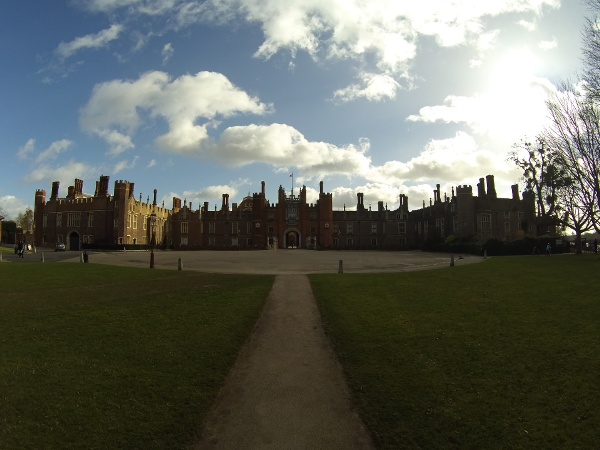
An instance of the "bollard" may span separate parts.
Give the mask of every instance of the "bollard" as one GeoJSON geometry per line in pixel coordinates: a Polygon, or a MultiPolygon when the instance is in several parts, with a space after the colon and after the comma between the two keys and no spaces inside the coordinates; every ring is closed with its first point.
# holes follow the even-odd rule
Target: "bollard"
{"type": "Polygon", "coordinates": [[[338,273],[343,274],[343,260],[340,259],[339,262],[338,273]]]}
{"type": "Polygon", "coordinates": [[[181,270],[183,269],[183,265],[182,260],[180,257],[178,260],[178,270],[182,271],[181,270]]]}
{"type": "Polygon", "coordinates": [[[485,250],[484,253],[484,259],[488,258],[487,257],[487,250],[485,250]]]}
{"type": "Polygon", "coordinates": [[[41,252],[41,262],[43,263],[45,261],[44,258],[44,252],[41,252]]]}
{"type": "Polygon", "coordinates": [[[450,261],[450,267],[453,267],[455,264],[454,256],[452,253],[450,261]]]}
{"type": "Polygon", "coordinates": [[[84,252],[80,253],[80,263],[83,263],[84,262],[84,258],[83,253],[84,252]]]}

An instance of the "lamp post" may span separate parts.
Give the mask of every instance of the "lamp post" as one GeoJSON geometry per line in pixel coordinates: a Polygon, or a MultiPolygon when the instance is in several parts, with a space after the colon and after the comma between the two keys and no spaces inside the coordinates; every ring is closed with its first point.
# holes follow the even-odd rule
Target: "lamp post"
{"type": "Polygon", "coordinates": [[[151,234],[150,247],[151,251],[150,258],[150,269],[154,268],[154,250],[155,236],[156,216],[155,212],[152,212],[150,219],[151,234]]]}

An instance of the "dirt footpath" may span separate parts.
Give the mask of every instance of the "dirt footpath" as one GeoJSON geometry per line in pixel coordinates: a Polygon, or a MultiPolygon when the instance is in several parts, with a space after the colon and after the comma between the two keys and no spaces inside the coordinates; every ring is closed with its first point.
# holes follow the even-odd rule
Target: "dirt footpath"
{"type": "Polygon", "coordinates": [[[324,332],[308,278],[300,274],[277,275],[263,312],[252,335],[241,351],[233,369],[205,421],[202,441],[198,444],[197,449],[373,449],[373,445],[358,415],[352,406],[348,389],[339,364],[324,332]]]}

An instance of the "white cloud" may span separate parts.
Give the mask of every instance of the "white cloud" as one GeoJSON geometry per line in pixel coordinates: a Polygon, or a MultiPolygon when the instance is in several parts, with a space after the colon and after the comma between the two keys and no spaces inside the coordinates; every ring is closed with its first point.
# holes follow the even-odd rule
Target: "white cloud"
{"type": "Polygon", "coordinates": [[[28,207],[32,209],[32,205],[28,204],[25,200],[18,198],[12,195],[5,195],[0,197],[0,207],[5,217],[5,220],[15,220],[19,213],[23,213],[28,207]]]}
{"type": "Polygon", "coordinates": [[[260,115],[268,113],[271,107],[236,87],[222,74],[211,72],[200,72],[195,75],[185,75],[173,80],[165,72],[148,72],[135,81],[116,80],[97,85],[94,89],[91,98],[80,112],[80,125],[85,131],[96,134],[107,141],[111,147],[111,154],[118,154],[133,147],[132,136],[143,121],[139,113],[145,110],[152,119],[162,118],[169,124],[169,131],[164,135],[157,138],[156,143],[162,150],[179,153],[192,154],[201,152],[201,145],[208,139],[207,126],[217,117],[226,118],[239,114],[255,114],[260,115]],[[206,119],[204,124],[196,124],[201,119],[206,119]]]}
{"type": "Polygon", "coordinates": [[[349,145],[341,147],[329,143],[308,141],[298,130],[288,125],[282,124],[273,124],[268,126],[252,125],[226,128],[220,137],[220,140],[207,148],[207,152],[215,159],[225,164],[236,166],[242,166],[258,162],[269,164],[275,167],[288,167],[292,160],[295,167],[300,168],[305,176],[323,176],[328,174],[339,173],[350,175],[359,175],[367,172],[371,159],[366,155],[370,145],[367,140],[360,141],[359,146],[349,145]]]}
{"type": "Polygon", "coordinates": [[[536,30],[537,26],[537,25],[534,21],[530,21],[523,19],[521,19],[516,23],[528,31],[532,31],[536,30]]]}
{"type": "Polygon", "coordinates": [[[552,40],[541,41],[538,45],[539,48],[543,50],[551,50],[558,47],[558,42],[557,40],[554,36],[552,40]]]}
{"type": "MultiPolygon", "coordinates": [[[[216,17],[223,21],[240,19],[261,25],[265,38],[255,55],[266,59],[283,50],[288,50],[293,57],[297,51],[305,51],[314,58],[321,57],[332,59],[352,59],[363,62],[372,57],[382,76],[405,77],[417,52],[417,43],[420,36],[432,36],[441,47],[452,47],[466,45],[472,46],[480,51],[492,45],[498,30],[486,30],[484,19],[509,13],[528,13],[540,14],[544,7],[559,8],[560,0],[527,0],[523,1],[503,0],[488,2],[477,0],[448,1],[438,0],[426,0],[419,2],[402,2],[395,0],[374,0],[367,2],[356,0],[317,2],[310,0],[292,0],[282,3],[278,0],[213,0],[204,4],[202,8],[194,8],[195,16],[199,20],[216,17]]],[[[380,95],[369,96],[359,85],[337,91],[339,96],[346,99],[363,97],[380,101],[380,95]]],[[[386,95],[392,91],[385,89],[386,95]]]]}
{"type": "Polygon", "coordinates": [[[35,152],[35,148],[36,140],[32,138],[26,142],[26,144],[19,148],[17,152],[17,155],[19,159],[27,159],[31,156],[29,155],[35,152]]]}
{"type": "Polygon", "coordinates": [[[115,130],[98,130],[97,135],[106,141],[109,146],[108,154],[112,156],[116,156],[121,154],[135,147],[130,136],[128,136],[115,130]]]}
{"type": "Polygon", "coordinates": [[[61,42],[56,50],[57,55],[62,59],[67,59],[82,49],[99,48],[105,47],[112,41],[118,38],[123,29],[123,26],[118,24],[113,24],[108,28],[97,33],[79,37],[69,42],[61,42]]]}
{"type": "Polygon", "coordinates": [[[53,142],[47,149],[39,153],[35,160],[36,163],[40,163],[47,160],[51,159],[55,159],[59,154],[65,152],[75,144],[70,140],[66,139],[61,140],[53,142]]]}
{"type": "Polygon", "coordinates": [[[96,176],[97,169],[87,164],[72,160],[62,165],[54,167],[47,164],[43,164],[33,170],[25,176],[25,181],[32,183],[50,183],[53,181],[59,181],[63,184],[68,183],[72,183],[75,178],[85,179],[84,178],[96,176]]]}
{"type": "Polygon", "coordinates": [[[165,65],[170,60],[173,55],[175,50],[174,49],[172,44],[170,43],[166,43],[168,44],[165,44],[162,50],[161,54],[163,58],[162,60],[162,64],[165,65]]]}
{"type": "Polygon", "coordinates": [[[157,165],[157,161],[155,159],[151,159],[149,163],[147,164],[146,168],[151,168],[156,166],[157,165]]]}
{"type": "Polygon", "coordinates": [[[463,132],[459,132],[452,138],[438,140],[434,139],[430,140],[421,153],[407,162],[389,161],[380,166],[372,167],[366,178],[375,182],[396,185],[408,182],[430,181],[435,183],[439,180],[453,181],[458,183],[480,177],[482,172],[486,173],[499,170],[505,164],[506,156],[480,148],[473,137],[463,132]]]}
{"type": "Polygon", "coordinates": [[[395,98],[397,92],[400,88],[400,84],[391,76],[384,74],[365,73],[360,75],[360,83],[351,85],[343,89],[337,90],[334,94],[334,98],[343,102],[352,101],[360,98],[364,98],[370,101],[378,101],[395,98]]]}
{"type": "Polygon", "coordinates": [[[213,210],[215,206],[220,209],[222,202],[222,198],[223,194],[229,194],[230,209],[233,203],[241,201],[244,196],[242,189],[250,185],[250,181],[244,177],[226,184],[220,185],[210,185],[198,190],[186,190],[181,194],[172,192],[164,197],[170,199],[176,197],[186,201],[188,205],[192,202],[192,209],[196,210],[204,206],[204,202],[209,202],[209,209],[213,210]]]}
{"type": "MultiPolygon", "coordinates": [[[[75,0],[82,7],[94,12],[98,12],[111,13],[119,9],[126,9],[133,12],[152,16],[162,14],[172,10],[176,5],[182,3],[180,0],[75,0]]],[[[195,3],[193,0],[189,3],[195,3]]]]}
{"type": "MultiPolygon", "coordinates": [[[[202,2],[195,0],[92,0],[84,4],[89,10],[109,13],[119,9],[135,14],[172,14],[167,18],[178,29],[198,23],[226,23],[242,21],[260,26],[265,38],[256,51],[255,56],[267,59],[280,52],[288,51],[292,58],[301,50],[315,59],[351,59],[362,65],[373,61],[381,77],[389,77],[398,82],[407,76],[412,62],[417,54],[419,39],[424,36],[431,37],[442,47],[469,46],[480,52],[492,46],[497,30],[486,29],[488,18],[514,13],[526,16],[517,22],[530,31],[535,27],[535,19],[546,8],[560,8],[560,0],[498,0],[494,1],[468,0],[424,0],[417,2],[390,0],[334,0],[328,1],[298,0],[209,0],[202,2]]],[[[338,91],[337,96],[346,100],[361,98],[380,100],[398,92],[387,80],[382,87],[372,86],[373,92],[367,92],[368,83],[363,79],[361,83],[338,91]]],[[[469,64],[475,68],[478,64],[478,59],[474,58],[469,64]]]]}
{"type": "Polygon", "coordinates": [[[122,171],[127,169],[131,169],[135,168],[136,165],[138,160],[139,160],[139,156],[135,156],[131,161],[125,160],[119,161],[121,162],[116,163],[112,170],[112,173],[116,174],[122,171]]]}

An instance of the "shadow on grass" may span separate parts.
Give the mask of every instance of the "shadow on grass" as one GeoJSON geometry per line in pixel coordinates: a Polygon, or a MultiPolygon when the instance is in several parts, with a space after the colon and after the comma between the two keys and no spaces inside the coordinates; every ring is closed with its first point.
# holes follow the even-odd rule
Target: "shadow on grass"
{"type": "Polygon", "coordinates": [[[600,377],[600,306],[597,283],[600,257],[561,257],[518,257],[494,258],[482,264],[413,273],[369,275],[315,275],[310,277],[326,327],[342,363],[357,405],[379,448],[600,448],[600,408],[600,377]]]}
{"type": "Polygon", "coordinates": [[[0,301],[0,353],[2,360],[0,367],[0,448],[170,448],[185,448],[196,439],[203,418],[234,361],[239,349],[253,328],[272,285],[273,277],[217,275],[78,264],[6,264],[1,267],[2,283],[0,301]]]}

